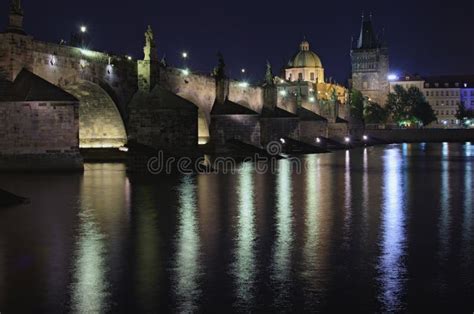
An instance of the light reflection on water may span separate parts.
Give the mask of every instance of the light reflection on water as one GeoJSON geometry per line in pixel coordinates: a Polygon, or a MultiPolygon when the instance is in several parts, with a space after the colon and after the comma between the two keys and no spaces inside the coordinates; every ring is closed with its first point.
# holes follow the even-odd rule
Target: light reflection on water
{"type": "Polygon", "coordinates": [[[94,221],[93,213],[90,209],[86,209],[79,213],[80,223],[80,231],[78,245],[75,256],[76,264],[74,270],[74,280],[72,286],[72,311],[76,313],[97,313],[107,309],[107,299],[110,295],[108,292],[109,288],[106,275],[107,269],[106,259],[107,252],[105,245],[105,237],[100,231],[97,222],[94,221]]]}
{"type": "MultiPolygon", "coordinates": [[[[403,178],[403,174],[401,170],[402,164],[402,157],[398,148],[393,148],[385,150],[384,161],[384,185],[383,183],[384,197],[382,211],[382,251],[379,262],[379,267],[381,274],[380,278],[383,291],[380,297],[383,303],[385,311],[392,312],[401,310],[401,300],[405,278],[406,268],[402,258],[405,254],[406,247],[405,216],[405,198],[403,192],[404,185],[403,178]]],[[[403,148],[403,153],[407,152],[406,143],[403,148]]]]}
{"type": "Polygon", "coordinates": [[[178,312],[183,313],[191,313],[197,310],[198,302],[201,292],[198,281],[201,274],[200,255],[200,240],[196,215],[197,214],[196,201],[196,182],[195,178],[184,175],[178,189],[179,206],[178,211],[179,218],[177,235],[176,240],[175,275],[175,291],[178,304],[178,312]]]}
{"type": "Polygon", "coordinates": [[[0,177],[0,184],[33,199],[30,205],[0,211],[0,311],[11,312],[182,312],[280,311],[309,312],[329,312],[334,309],[343,311],[384,312],[400,311],[417,312],[417,305],[447,309],[450,305],[472,311],[473,305],[471,294],[474,288],[473,171],[472,146],[432,144],[408,144],[377,147],[304,157],[308,167],[301,175],[293,173],[290,161],[280,160],[277,174],[256,175],[247,163],[237,175],[203,175],[159,178],[128,177],[122,165],[88,165],[83,177],[9,175],[0,177]]]}
{"type": "Polygon", "coordinates": [[[235,255],[235,262],[233,266],[233,275],[235,278],[236,294],[238,301],[237,306],[243,310],[248,309],[253,305],[255,296],[256,260],[255,244],[256,239],[255,220],[254,193],[253,165],[249,163],[245,163],[240,171],[238,181],[238,205],[237,240],[235,255]]]}
{"type": "Polygon", "coordinates": [[[273,253],[272,277],[275,288],[275,301],[278,306],[288,306],[289,291],[291,264],[291,252],[293,241],[293,233],[292,226],[293,220],[292,195],[291,164],[289,160],[283,160],[279,162],[276,186],[276,199],[275,218],[276,232],[273,253]]]}
{"type": "Polygon", "coordinates": [[[441,168],[441,202],[440,204],[441,212],[439,224],[440,244],[439,250],[440,254],[441,262],[446,262],[447,257],[449,250],[450,232],[449,232],[451,217],[450,183],[449,154],[449,148],[448,143],[442,143],[441,168]]]}

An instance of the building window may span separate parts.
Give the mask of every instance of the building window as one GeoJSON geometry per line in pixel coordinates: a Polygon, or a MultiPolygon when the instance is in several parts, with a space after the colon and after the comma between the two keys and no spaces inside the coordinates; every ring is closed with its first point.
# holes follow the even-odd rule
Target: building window
{"type": "Polygon", "coordinates": [[[369,82],[365,81],[363,83],[363,88],[364,90],[368,89],[368,83],[369,82]]]}
{"type": "Polygon", "coordinates": [[[303,78],[303,73],[298,73],[298,80],[301,80],[302,82],[303,78]]]}
{"type": "Polygon", "coordinates": [[[292,79],[292,75],[293,74],[289,73],[288,80],[291,81],[292,79]]]}
{"type": "Polygon", "coordinates": [[[310,74],[310,80],[313,81],[315,80],[315,74],[316,73],[312,72],[310,74]]]}

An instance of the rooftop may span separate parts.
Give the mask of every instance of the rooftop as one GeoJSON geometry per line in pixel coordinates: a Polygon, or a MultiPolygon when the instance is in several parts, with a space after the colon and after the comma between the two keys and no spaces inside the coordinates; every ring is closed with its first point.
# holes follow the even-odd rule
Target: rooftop
{"type": "Polygon", "coordinates": [[[211,115],[258,115],[258,113],[246,107],[226,99],[223,103],[215,102],[211,111],[211,115]]]}
{"type": "Polygon", "coordinates": [[[25,69],[23,69],[16,78],[14,82],[4,80],[0,80],[0,101],[55,101],[78,102],[78,99],[60,88],[36,75],[25,69]]]}

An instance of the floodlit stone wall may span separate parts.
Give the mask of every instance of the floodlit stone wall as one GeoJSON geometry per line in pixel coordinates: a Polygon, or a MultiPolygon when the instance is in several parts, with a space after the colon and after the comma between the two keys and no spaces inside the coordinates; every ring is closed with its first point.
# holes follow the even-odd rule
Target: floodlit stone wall
{"type": "Polygon", "coordinates": [[[210,133],[212,141],[217,147],[225,144],[230,140],[234,139],[242,141],[242,142],[256,146],[260,146],[261,138],[260,124],[258,115],[228,115],[224,116],[213,116],[210,128],[210,133]]]}
{"type": "Polygon", "coordinates": [[[0,170],[43,169],[73,170],[82,169],[82,159],[79,152],[79,112],[78,103],[38,102],[1,102],[0,107],[0,170]]]}
{"type": "Polygon", "coordinates": [[[300,140],[305,143],[313,145],[316,144],[316,137],[328,137],[328,123],[325,121],[300,121],[299,125],[300,131],[300,140]]]}
{"type": "Polygon", "coordinates": [[[261,132],[261,143],[264,147],[270,142],[275,141],[279,141],[283,137],[289,137],[296,140],[300,140],[299,118],[261,118],[260,122],[261,132]]]}

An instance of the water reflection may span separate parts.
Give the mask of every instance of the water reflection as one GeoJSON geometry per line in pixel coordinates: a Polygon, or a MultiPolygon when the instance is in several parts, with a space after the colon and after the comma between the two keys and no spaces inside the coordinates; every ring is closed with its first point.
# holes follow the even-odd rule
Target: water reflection
{"type": "Polygon", "coordinates": [[[114,284],[120,281],[118,269],[122,268],[124,249],[123,250],[124,240],[128,238],[129,217],[126,199],[129,195],[126,184],[127,180],[124,165],[118,164],[92,164],[87,166],[84,173],[80,196],[76,242],[73,259],[73,281],[71,285],[71,305],[72,311],[81,313],[90,312],[102,312],[111,310],[114,305],[110,301],[114,284]]]}
{"type": "Polygon", "coordinates": [[[76,313],[97,313],[106,310],[107,298],[109,296],[108,289],[108,285],[106,276],[107,266],[105,258],[107,253],[104,235],[100,232],[98,224],[95,220],[91,209],[85,208],[79,213],[80,227],[78,245],[75,255],[74,281],[72,287],[72,310],[76,313]]]}
{"type": "Polygon", "coordinates": [[[276,304],[281,305],[288,302],[288,292],[289,288],[288,284],[290,280],[291,256],[291,249],[293,241],[293,236],[292,225],[293,221],[292,212],[292,193],[291,170],[291,163],[287,160],[281,160],[279,163],[276,188],[277,199],[276,206],[276,237],[274,246],[273,267],[273,279],[275,284],[276,294],[276,304]]]}
{"type": "Polygon", "coordinates": [[[352,190],[351,183],[351,164],[350,166],[351,160],[350,151],[346,150],[345,154],[344,187],[344,245],[347,249],[350,246],[351,230],[350,231],[352,220],[352,193],[351,188],[352,190]]]}
{"type": "Polygon", "coordinates": [[[440,244],[439,252],[441,260],[446,260],[449,249],[449,240],[450,214],[451,207],[450,204],[449,163],[449,148],[448,143],[443,143],[442,149],[441,164],[441,190],[440,188],[441,196],[441,212],[439,220],[440,244]]]}
{"type": "Polygon", "coordinates": [[[321,167],[319,157],[315,155],[307,156],[306,162],[308,166],[305,175],[305,203],[305,223],[306,233],[303,251],[303,270],[302,274],[306,282],[307,288],[304,290],[309,290],[312,292],[306,297],[312,301],[306,303],[311,304],[311,302],[315,302],[313,293],[320,292],[321,288],[323,261],[323,253],[321,242],[321,225],[322,221],[321,212],[320,190],[321,186],[321,167]]]}
{"type": "Polygon", "coordinates": [[[179,194],[179,205],[178,212],[179,218],[176,242],[175,273],[175,291],[178,304],[177,312],[184,313],[196,312],[198,308],[198,301],[201,294],[201,290],[198,281],[201,273],[200,256],[200,242],[197,218],[196,217],[196,181],[194,177],[184,176],[181,182],[178,190],[179,194]]]}
{"type": "Polygon", "coordinates": [[[251,304],[253,304],[256,272],[256,262],[255,243],[256,239],[255,222],[254,193],[253,166],[249,163],[244,163],[239,175],[238,190],[238,208],[237,243],[235,255],[235,260],[233,274],[236,278],[236,282],[238,305],[242,310],[248,309],[251,304]]]}
{"type": "Polygon", "coordinates": [[[464,195],[463,228],[463,239],[465,251],[463,255],[464,264],[468,265],[472,262],[473,258],[473,254],[472,253],[474,249],[472,244],[473,240],[473,225],[474,221],[473,212],[473,181],[472,179],[473,173],[472,164],[474,160],[470,159],[471,155],[471,145],[466,143],[465,148],[466,157],[464,172],[464,195]]]}
{"type": "MultiPolygon", "coordinates": [[[[382,254],[379,261],[379,268],[381,272],[381,277],[380,277],[382,289],[381,299],[385,311],[393,312],[401,310],[401,295],[403,291],[404,279],[406,269],[402,258],[405,254],[406,247],[405,214],[404,210],[405,202],[405,196],[403,192],[402,171],[402,158],[397,147],[392,149],[387,149],[384,156],[384,183],[383,190],[384,198],[383,202],[382,233],[382,254]]],[[[405,153],[405,144],[403,150],[405,153]]]]}
{"type": "Polygon", "coordinates": [[[160,236],[160,230],[158,227],[160,208],[157,209],[156,192],[153,186],[141,185],[137,185],[133,190],[132,203],[135,209],[133,219],[135,227],[134,232],[135,248],[134,253],[135,267],[134,272],[136,275],[135,280],[136,300],[140,307],[140,311],[151,312],[156,311],[155,301],[162,283],[159,270],[162,266],[162,256],[160,246],[163,242],[160,236]]]}
{"type": "Polygon", "coordinates": [[[367,234],[368,232],[368,226],[369,198],[369,179],[368,158],[368,150],[369,149],[365,148],[363,154],[363,176],[362,180],[363,190],[362,213],[363,217],[362,218],[364,224],[363,229],[367,234]]]}

